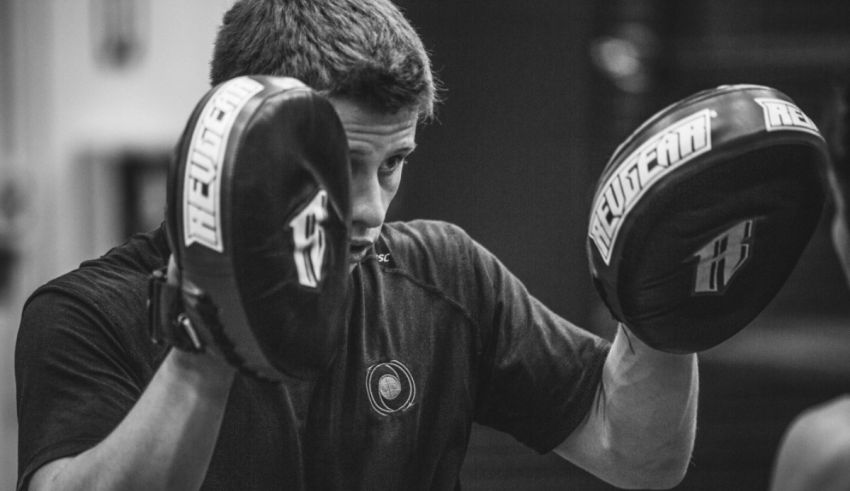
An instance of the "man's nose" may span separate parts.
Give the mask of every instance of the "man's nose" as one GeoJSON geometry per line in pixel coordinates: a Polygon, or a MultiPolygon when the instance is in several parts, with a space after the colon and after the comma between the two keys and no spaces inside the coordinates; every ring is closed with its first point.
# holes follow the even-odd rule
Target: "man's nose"
{"type": "Polygon", "coordinates": [[[385,217],[386,208],[385,208],[382,189],[378,181],[377,176],[358,176],[353,179],[352,188],[352,221],[355,226],[366,228],[374,228],[382,225],[385,217]]]}

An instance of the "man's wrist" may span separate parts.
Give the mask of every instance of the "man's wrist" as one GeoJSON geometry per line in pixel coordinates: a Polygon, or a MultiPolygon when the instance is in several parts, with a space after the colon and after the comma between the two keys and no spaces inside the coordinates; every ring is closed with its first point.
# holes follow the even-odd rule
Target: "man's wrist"
{"type": "Polygon", "coordinates": [[[621,355],[629,354],[633,356],[638,356],[652,358],[678,360],[685,359],[693,355],[685,354],[679,354],[658,350],[648,345],[632,332],[624,323],[620,322],[618,325],[618,331],[612,349],[619,351],[621,355]]]}

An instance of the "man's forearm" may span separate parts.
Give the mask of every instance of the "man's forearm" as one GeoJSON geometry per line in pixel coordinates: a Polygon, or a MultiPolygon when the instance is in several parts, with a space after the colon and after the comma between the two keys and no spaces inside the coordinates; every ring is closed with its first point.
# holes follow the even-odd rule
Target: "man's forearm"
{"type": "Polygon", "coordinates": [[[207,355],[195,355],[172,350],[163,362],[139,400],[124,419],[109,436],[96,446],[74,457],[49,463],[37,471],[30,483],[29,490],[162,489],[198,489],[203,481],[216,441],[235,371],[222,361],[207,355]]]}
{"type": "Polygon", "coordinates": [[[555,451],[607,481],[624,488],[666,488],[675,486],[684,476],[694,446],[698,391],[697,355],[675,355],[651,349],[622,327],[618,331],[605,364],[603,375],[595,403],[584,423],[555,451]]]}
{"type": "Polygon", "coordinates": [[[637,462],[648,469],[663,474],[684,475],[692,452],[695,438],[698,391],[697,355],[678,355],[661,352],[650,348],[625,329],[620,326],[607,361],[603,377],[604,400],[601,404],[608,420],[612,447],[622,449],[623,454],[644,457],[637,462]]]}

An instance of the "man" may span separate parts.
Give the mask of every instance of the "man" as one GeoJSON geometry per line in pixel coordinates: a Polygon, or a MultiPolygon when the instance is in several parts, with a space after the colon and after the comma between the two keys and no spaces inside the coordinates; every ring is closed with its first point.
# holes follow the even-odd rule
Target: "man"
{"type": "MultiPolygon", "coordinates": [[[[778,451],[771,481],[771,490],[776,491],[813,490],[826,491],[850,489],[850,396],[846,395],[807,410],[794,420],[786,432],[778,451]]],[[[832,155],[825,172],[834,210],[831,229],[834,248],[845,276],[850,286],[850,213],[848,200],[850,196],[850,85],[844,85],[832,102],[829,125],[830,149],[832,155]]]]}
{"type": "Polygon", "coordinates": [[[216,42],[211,74],[213,85],[247,73],[294,77],[330,98],[347,136],[351,169],[351,261],[352,305],[344,348],[325,374],[316,379],[268,385],[243,376],[219,357],[151,346],[146,329],[147,276],[167,263],[170,252],[162,229],[138,237],[40,289],[25,306],[17,348],[20,433],[20,489],[455,489],[473,421],[504,430],[539,452],[552,451],[616,486],[627,488],[670,488],[683,479],[694,443],[698,383],[695,355],[674,355],[650,349],[621,326],[612,344],[578,328],[543,307],[495,258],[456,227],[440,222],[384,223],[385,214],[397,191],[407,157],[415,150],[417,123],[432,116],[436,93],[429,60],[419,38],[400,12],[387,0],[242,0],[226,14],[216,42]],[[364,376],[381,367],[396,367],[397,379],[377,394],[364,387],[364,376]],[[369,397],[395,398],[406,389],[407,403],[387,409],[369,397]]]}

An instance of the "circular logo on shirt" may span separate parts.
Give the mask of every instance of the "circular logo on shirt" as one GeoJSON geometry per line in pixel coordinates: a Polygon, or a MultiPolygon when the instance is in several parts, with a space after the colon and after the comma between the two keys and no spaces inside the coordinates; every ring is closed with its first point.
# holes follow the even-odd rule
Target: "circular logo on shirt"
{"type": "Polygon", "coordinates": [[[388,362],[374,364],[367,369],[366,378],[366,388],[370,404],[379,415],[386,415],[405,410],[413,405],[416,392],[415,383],[410,371],[404,364],[396,360],[392,360],[388,362]]]}
{"type": "Polygon", "coordinates": [[[401,391],[401,383],[395,375],[387,374],[381,376],[378,382],[378,386],[380,394],[383,399],[392,400],[397,398],[401,391]]]}

